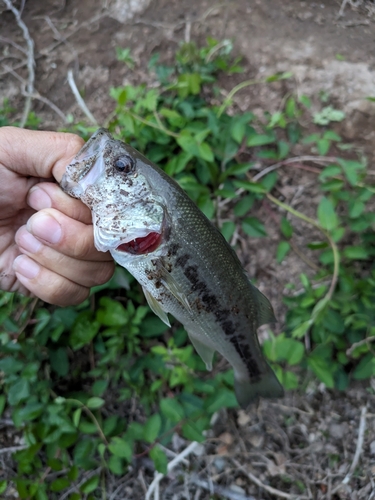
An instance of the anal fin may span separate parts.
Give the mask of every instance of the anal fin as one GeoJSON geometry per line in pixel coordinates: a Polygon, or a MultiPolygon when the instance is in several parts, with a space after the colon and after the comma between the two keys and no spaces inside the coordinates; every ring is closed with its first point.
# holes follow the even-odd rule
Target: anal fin
{"type": "Polygon", "coordinates": [[[214,354],[214,350],[203,343],[195,337],[192,335],[188,333],[189,338],[191,341],[195,349],[201,358],[204,362],[208,371],[212,371],[212,363],[214,354]]]}

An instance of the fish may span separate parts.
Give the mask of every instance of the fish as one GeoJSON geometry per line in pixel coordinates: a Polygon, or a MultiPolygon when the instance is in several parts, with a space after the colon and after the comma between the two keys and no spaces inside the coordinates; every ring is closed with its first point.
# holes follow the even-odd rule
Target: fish
{"type": "Polygon", "coordinates": [[[215,351],[219,352],[233,367],[235,395],[240,406],[245,409],[261,397],[278,398],[284,395],[283,388],[262,353],[257,334],[258,326],[275,321],[273,310],[269,301],[250,281],[235,252],[222,235],[174,180],[134,148],[115,138],[106,129],[100,128],[86,143],[67,167],[60,185],[63,191],[80,200],[90,208],[92,215],[95,247],[100,251],[109,251],[116,262],[128,270],[140,284],[151,310],[170,327],[169,314],[173,315],[184,327],[195,349],[205,363],[207,370],[211,370],[215,351]]]}

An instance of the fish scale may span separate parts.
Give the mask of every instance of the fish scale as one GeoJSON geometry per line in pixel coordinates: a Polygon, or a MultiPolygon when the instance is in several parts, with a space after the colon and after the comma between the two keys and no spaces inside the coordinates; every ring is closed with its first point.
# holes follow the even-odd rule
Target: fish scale
{"type": "Polygon", "coordinates": [[[260,325],[274,321],[272,307],[264,295],[249,281],[236,254],[224,238],[173,179],[133,148],[113,138],[107,130],[99,129],[89,140],[68,167],[61,183],[62,189],[87,204],[92,210],[95,246],[102,251],[110,251],[114,259],[134,276],[142,286],[151,309],[168,325],[170,313],[183,324],[195,348],[210,370],[215,350],[229,361],[234,371],[236,397],[241,406],[245,408],[260,397],[282,397],[283,389],[262,354],[256,332],[260,325]],[[149,247],[147,242],[158,242],[149,247]]]}

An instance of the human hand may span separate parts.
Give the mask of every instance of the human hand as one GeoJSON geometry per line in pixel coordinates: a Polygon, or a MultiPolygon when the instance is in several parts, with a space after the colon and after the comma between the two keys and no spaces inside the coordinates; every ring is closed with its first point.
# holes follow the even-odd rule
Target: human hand
{"type": "Polygon", "coordinates": [[[107,253],[99,252],[95,250],[90,210],[79,201],[68,196],[53,182],[53,178],[60,181],[67,165],[83,145],[83,140],[73,134],[33,131],[3,126],[0,130],[0,289],[7,291],[17,291],[27,295],[31,293],[47,302],[62,306],[81,303],[88,295],[90,287],[106,282],[113,274],[114,266],[111,256],[107,253]]]}

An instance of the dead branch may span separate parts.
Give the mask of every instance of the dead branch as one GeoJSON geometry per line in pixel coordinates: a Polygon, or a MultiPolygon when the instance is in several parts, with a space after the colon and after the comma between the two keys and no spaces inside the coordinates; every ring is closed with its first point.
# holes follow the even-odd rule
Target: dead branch
{"type": "Polygon", "coordinates": [[[22,47],[18,44],[12,40],[6,37],[4,37],[0,36],[0,41],[11,45],[15,48],[20,51],[25,55],[27,55],[27,51],[22,47]]]}
{"type": "Polygon", "coordinates": [[[368,343],[373,342],[375,341],[375,336],[371,336],[354,343],[352,345],[348,350],[347,348],[346,354],[347,356],[351,356],[351,355],[356,348],[368,343]]]}
{"type": "Polygon", "coordinates": [[[26,90],[26,81],[11,68],[6,65],[4,65],[8,72],[10,74],[23,84],[22,95],[38,100],[49,106],[63,121],[65,123],[69,122],[66,116],[61,109],[57,107],[54,103],[47,98],[41,95],[35,90],[33,94],[29,94],[26,90]]]}
{"type": "Polygon", "coordinates": [[[290,494],[264,484],[255,476],[251,473],[246,470],[236,459],[232,459],[232,461],[250,480],[260,488],[264,489],[269,493],[277,497],[292,500],[297,498],[297,496],[299,500],[307,500],[310,498],[306,496],[296,495],[290,494]]]}
{"type": "Polygon", "coordinates": [[[211,482],[205,481],[199,478],[191,478],[190,482],[203,489],[210,492],[210,494],[218,495],[221,497],[227,498],[230,500],[257,500],[252,496],[245,496],[237,492],[232,490],[229,488],[225,488],[211,482]]]}
{"type": "Polygon", "coordinates": [[[256,182],[263,177],[269,173],[273,171],[278,169],[283,166],[295,163],[302,163],[308,161],[318,164],[335,163],[337,162],[337,158],[333,157],[323,156],[299,156],[284,160],[268,167],[257,174],[253,177],[252,181],[256,182]]]}
{"type": "Polygon", "coordinates": [[[22,450],[26,449],[29,446],[25,445],[19,445],[21,446],[16,446],[5,448],[0,449],[0,455],[3,454],[9,454],[22,450]]]}
{"type": "Polygon", "coordinates": [[[361,410],[361,414],[358,433],[358,437],[356,449],[354,457],[351,465],[349,470],[342,483],[347,485],[349,481],[358,464],[361,453],[362,453],[363,447],[364,436],[366,427],[366,420],[367,406],[363,406],[361,410]]]}
{"type": "Polygon", "coordinates": [[[29,114],[31,109],[32,97],[34,90],[35,73],[34,69],[35,65],[34,52],[34,42],[30,36],[29,31],[26,25],[22,20],[20,11],[15,8],[10,0],[3,0],[8,10],[11,10],[16,19],[17,24],[21,28],[25,40],[27,45],[27,58],[28,78],[27,82],[26,89],[28,95],[26,98],[23,112],[22,117],[20,123],[20,127],[24,128],[29,114]]]}
{"type": "Polygon", "coordinates": [[[77,87],[74,79],[73,72],[70,68],[68,72],[67,76],[70,87],[75,98],[77,103],[85,115],[89,120],[90,122],[96,126],[98,126],[98,123],[95,118],[90,111],[87,106],[80,94],[77,87]]]}
{"type": "MultiPolygon", "coordinates": [[[[167,467],[167,471],[169,472],[172,470],[190,454],[200,445],[199,443],[194,441],[170,462],[167,467]]],[[[161,480],[165,477],[164,474],[158,473],[152,482],[149,487],[146,495],[145,500],[149,500],[154,492],[155,490],[154,499],[158,500],[159,496],[159,484],[161,480]]]]}

